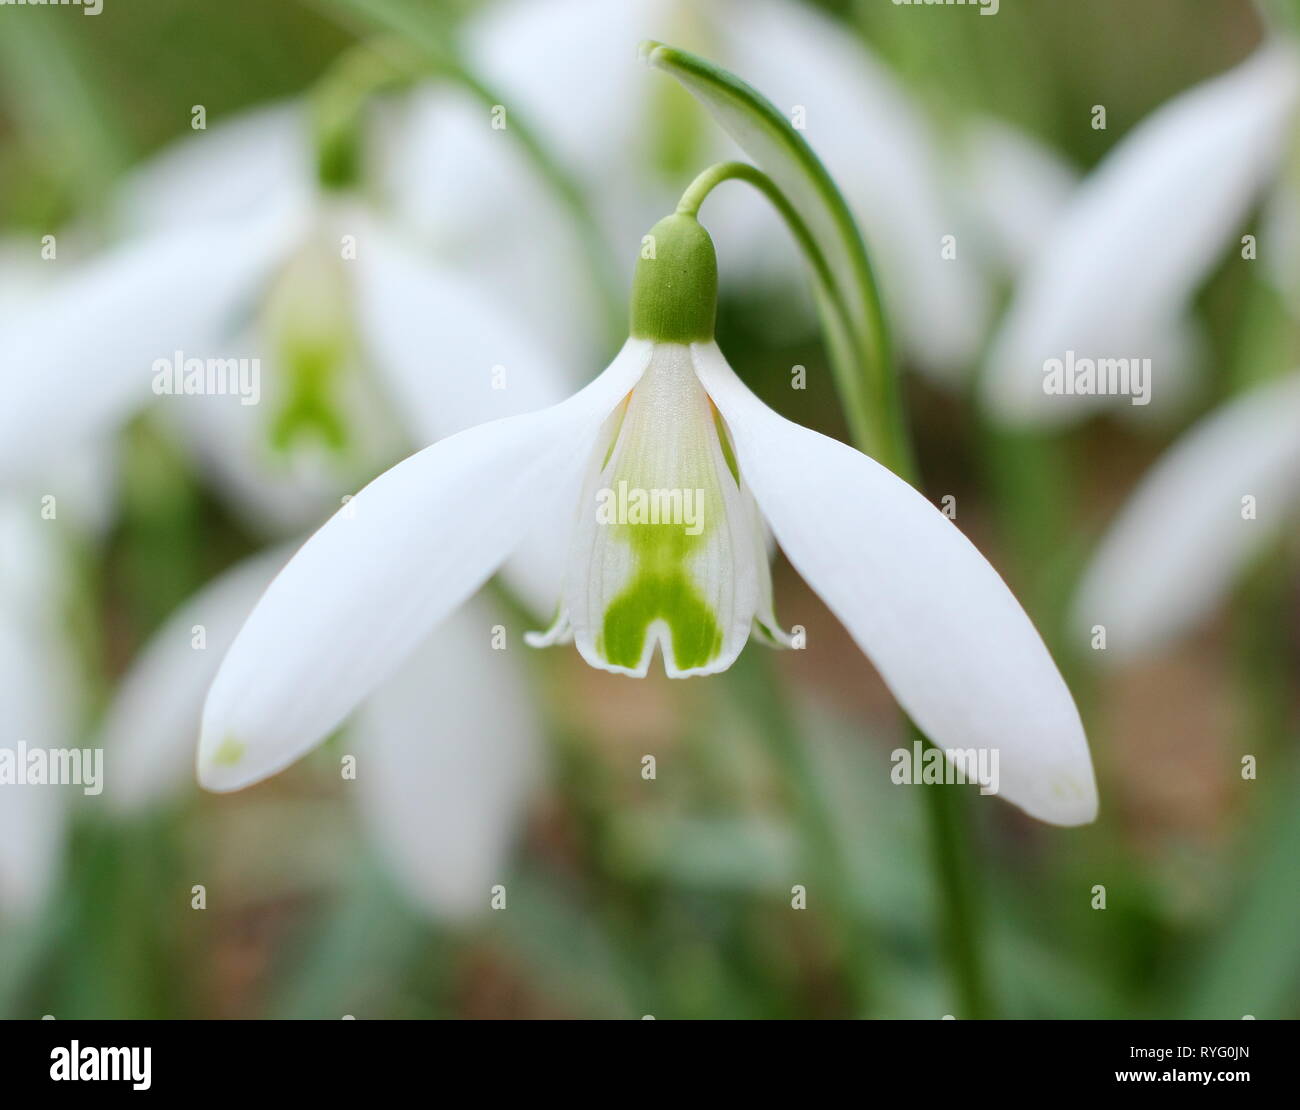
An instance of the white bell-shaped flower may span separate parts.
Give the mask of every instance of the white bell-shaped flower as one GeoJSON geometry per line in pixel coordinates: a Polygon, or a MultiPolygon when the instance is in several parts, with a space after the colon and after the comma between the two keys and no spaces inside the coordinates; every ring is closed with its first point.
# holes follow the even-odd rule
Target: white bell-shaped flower
{"type": "Polygon", "coordinates": [[[408,458],[365,488],[302,547],[261,598],[221,665],[205,706],[199,757],[200,778],[210,789],[235,790],[283,766],[320,741],[539,528],[569,537],[569,561],[553,627],[539,643],[572,637],[586,660],[606,669],[644,675],[657,648],[669,673],[681,676],[725,670],[754,631],[780,641],[771,610],[764,520],[791,562],[849,630],[917,724],[940,748],[999,750],[1001,794],[1034,816],[1065,825],[1090,821],[1096,813],[1096,793],[1087,745],[1076,708],[1039,635],[998,574],[960,532],[918,492],[867,455],[781,418],[741,384],[713,340],[717,271],[711,239],[692,215],[680,211],[655,225],[638,262],[631,308],[631,336],[609,368],[578,394],[550,408],[468,429],[408,458]]]}

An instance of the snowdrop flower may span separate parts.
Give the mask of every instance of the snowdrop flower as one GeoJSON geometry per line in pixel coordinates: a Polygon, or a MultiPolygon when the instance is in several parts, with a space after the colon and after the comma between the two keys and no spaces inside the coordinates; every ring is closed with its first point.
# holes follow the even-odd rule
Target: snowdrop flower
{"type": "Polygon", "coordinates": [[[1105,535],[1083,579],[1074,608],[1076,626],[1090,639],[1099,624],[1106,630],[1106,651],[1099,653],[1102,662],[1121,663],[1157,648],[1207,614],[1248,564],[1300,506],[1300,374],[1293,373],[1236,398],[1194,426],[1146,475],[1105,535]]]}
{"type": "Polygon", "coordinates": [[[1022,276],[1012,304],[991,347],[983,383],[989,412],[1010,420],[1044,425],[1074,420],[1117,402],[1127,405],[1132,397],[1097,392],[1065,396],[1045,392],[1045,363],[1072,355],[1078,359],[1151,359],[1148,397],[1166,402],[1179,391],[1181,370],[1191,358],[1196,342],[1184,321],[1195,291],[1231,241],[1266,185],[1277,177],[1295,118],[1300,66],[1293,44],[1271,41],[1234,69],[1174,98],[1128,134],[1087,179],[1022,276]]]}
{"type": "Polygon", "coordinates": [[[657,649],[669,676],[714,674],[729,667],[750,637],[784,643],[773,612],[764,520],[792,563],[844,623],[921,728],[941,747],[999,749],[1003,795],[1035,817],[1062,824],[1086,823],[1096,814],[1096,793],[1086,741],[1074,703],[1037,632],[996,572],[938,510],[890,471],[849,447],[780,418],[741,384],[713,340],[718,271],[711,239],[690,213],[681,210],[653,227],[633,282],[630,337],[606,371],[571,398],[544,410],[478,426],[438,442],[374,480],[308,541],[267,589],[222,663],[203,709],[199,777],[212,790],[238,789],[293,760],[327,735],[539,528],[570,539],[568,565],[551,630],[531,638],[538,645],[570,640],[595,668],[644,676],[657,649]]]}
{"type": "MultiPolygon", "coordinates": [[[[106,434],[152,403],[179,424],[182,443],[194,451],[218,485],[266,531],[283,535],[316,520],[361,478],[367,478],[411,445],[477,421],[549,403],[562,376],[529,333],[461,269],[404,242],[352,191],[325,190],[317,183],[305,107],[296,104],[261,110],[184,140],[140,171],[124,189],[121,221],[132,231],[120,244],[84,264],[59,262],[72,270],[46,290],[23,321],[0,337],[0,385],[7,402],[0,414],[0,476],[37,472],[78,444],[106,434]],[[455,377],[460,389],[431,391],[441,376],[455,377]],[[213,360],[223,365],[221,379],[208,372],[213,360]],[[217,397],[209,382],[226,382],[217,397]],[[492,377],[498,367],[509,388],[492,377]]],[[[476,134],[464,128],[455,155],[473,166],[494,165],[492,136],[485,120],[476,134]]]]}
{"type": "MultiPolygon", "coordinates": [[[[415,903],[439,918],[458,919],[488,909],[490,887],[500,880],[528,798],[539,783],[543,746],[524,680],[514,654],[491,650],[490,631],[499,619],[485,600],[476,599],[439,626],[395,673],[373,691],[350,721],[346,751],[356,759],[356,777],[345,781],[344,792],[354,791],[364,823],[396,877],[415,903]]],[[[275,549],[249,558],[218,577],[177,610],[151,639],[123,679],[106,716],[99,739],[113,774],[105,797],[115,811],[128,815],[175,798],[193,781],[194,749],[204,698],[219,663],[257,599],[288,558],[289,550],[275,549]]]]}
{"type": "MultiPolygon", "coordinates": [[[[732,157],[734,147],[714,144],[711,130],[692,126],[691,109],[663,95],[665,89],[629,62],[641,40],[680,41],[719,61],[766,91],[817,149],[856,211],[877,261],[883,293],[903,346],[920,367],[946,379],[967,367],[982,341],[991,305],[974,249],[967,251],[961,209],[949,186],[953,174],[937,134],[911,95],[847,28],[802,3],[785,0],[624,0],[506,0],[465,21],[464,48],[471,65],[503,98],[507,114],[516,109],[588,183],[609,242],[629,242],[673,202],[681,163],[732,157]],[[955,259],[942,257],[947,234],[959,240],[955,259]]],[[[518,237],[530,242],[538,232],[531,208],[506,195],[509,178],[485,179],[466,165],[458,173],[443,149],[442,97],[431,94],[396,165],[396,190],[405,217],[446,234],[447,213],[418,186],[434,172],[446,175],[457,199],[449,210],[490,212],[518,229],[518,237]]],[[[748,281],[778,279],[802,291],[800,264],[759,199],[741,195],[719,214],[719,236],[744,252],[734,271],[748,281]]]]}

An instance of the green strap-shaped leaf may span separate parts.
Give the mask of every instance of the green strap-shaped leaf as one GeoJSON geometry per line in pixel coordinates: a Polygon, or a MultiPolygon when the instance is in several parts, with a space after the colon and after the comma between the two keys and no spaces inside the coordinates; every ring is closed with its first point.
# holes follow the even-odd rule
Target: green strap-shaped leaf
{"type": "Polygon", "coordinates": [[[818,280],[818,301],[827,335],[828,352],[857,446],[910,480],[913,470],[887,328],[864,241],[848,205],[816,154],[780,111],[760,93],[733,74],[696,55],[651,40],[641,45],[642,56],[650,65],[672,75],[707,108],[717,121],[776,184],[804,221],[826,263],[836,288],[827,290],[818,280]]]}

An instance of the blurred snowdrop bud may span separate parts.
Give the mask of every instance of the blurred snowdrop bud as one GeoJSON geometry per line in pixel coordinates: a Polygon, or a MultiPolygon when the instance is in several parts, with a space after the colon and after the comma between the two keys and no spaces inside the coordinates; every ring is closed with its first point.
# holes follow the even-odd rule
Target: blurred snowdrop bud
{"type": "Polygon", "coordinates": [[[1224,595],[1251,558],[1300,510],[1300,374],[1294,374],[1236,398],[1192,428],[1146,475],[1107,531],[1082,581],[1074,607],[1077,634],[1083,638],[1094,624],[1104,625],[1108,633],[1107,650],[1097,655],[1100,662],[1121,663],[1157,648],[1204,616],[1224,595]]]}
{"type": "Polygon", "coordinates": [[[1015,422],[1055,424],[1076,420],[1107,406],[1132,400],[1125,392],[1079,391],[1070,396],[1045,390],[1045,365],[1052,359],[1151,359],[1151,396],[1159,402],[1183,368],[1165,347],[1186,342],[1176,337],[1196,289],[1238,233],[1247,214],[1277,169],[1295,114],[1300,68],[1292,45],[1275,42],[1261,47],[1241,65],[1174,98],[1133,129],[1085,180],[1021,277],[1013,301],[989,352],[983,401],[996,418],[1015,422]]]}
{"type": "MultiPolygon", "coordinates": [[[[803,4],[782,0],[724,0],[703,6],[679,0],[638,0],[614,5],[601,0],[506,0],[468,22],[466,42],[469,57],[495,88],[503,89],[562,155],[583,172],[611,241],[627,243],[667,207],[680,182],[654,165],[655,112],[664,113],[663,87],[630,61],[642,39],[678,42],[746,75],[789,116],[796,106],[803,110],[804,133],[840,184],[863,224],[889,309],[907,353],[923,368],[946,377],[965,367],[976,352],[988,316],[988,296],[973,256],[944,261],[939,252],[942,235],[960,234],[960,207],[945,185],[951,175],[930,124],[893,77],[846,28],[803,4]]],[[[758,198],[739,191],[714,220],[718,241],[734,247],[740,280],[770,281],[776,266],[782,279],[802,289],[802,267],[778,223],[758,198]]],[[[697,160],[734,156],[734,148],[705,126],[698,141],[697,160]]],[[[694,109],[687,105],[668,122],[679,132],[688,129],[694,109]]],[[[429,157],[437,156],[430,131],[429,157]]]]}

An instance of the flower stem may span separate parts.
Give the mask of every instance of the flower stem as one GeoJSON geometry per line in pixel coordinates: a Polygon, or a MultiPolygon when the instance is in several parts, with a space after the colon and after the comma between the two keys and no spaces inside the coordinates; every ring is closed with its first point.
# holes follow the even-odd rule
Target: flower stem
{"type": "MultiPolygon", "coordinates": [[[[983,965],[980,956],[980,939],[983,932],[975,879],[966,797],[958,787],[946,785],[923,785],[939,902],[939,941],[951,970],[958,1011],[954,1016],[964,1019],[978,1019],[992,1016],[983,965]]],[[[931,743],[912,723],[911,729],[916,737],[931,743]]]]}
{"type": "Polygon", "coordinates": [[[913,468],[911,449],[902,416],[901,400],[891,371],[876,389],[869,369],[892,366],[879,298],[873,283],[867,282],[862,317],[873,320],[871,349],[865,350],[853,324],[856,315],[847,301],[830,261],[807,222],[772,178],[754,165],[735,161],[718,163],[701,172],[687,188],[678,204],[677,213],[695,216],[707,196],[721,183],[739,179],[758,189],[780,214],[813,272],[815,290],[826,335],[832,369],[855,446],[910,481],[913,468]]]}
{"type": "Polygon", "coordinates": [[[828,262],[807,225],[791,203],[768,176],[752,164],[733,161],[715,164],[698,174],[682,195],[676,209],[677,213],[696,217],[704,199],[719,185],[730,180],[741,180],[758,189],[778,211],[812,267],[818,284],[832,301],[837,310],[843,310],[843,305],[828,262]]]}

